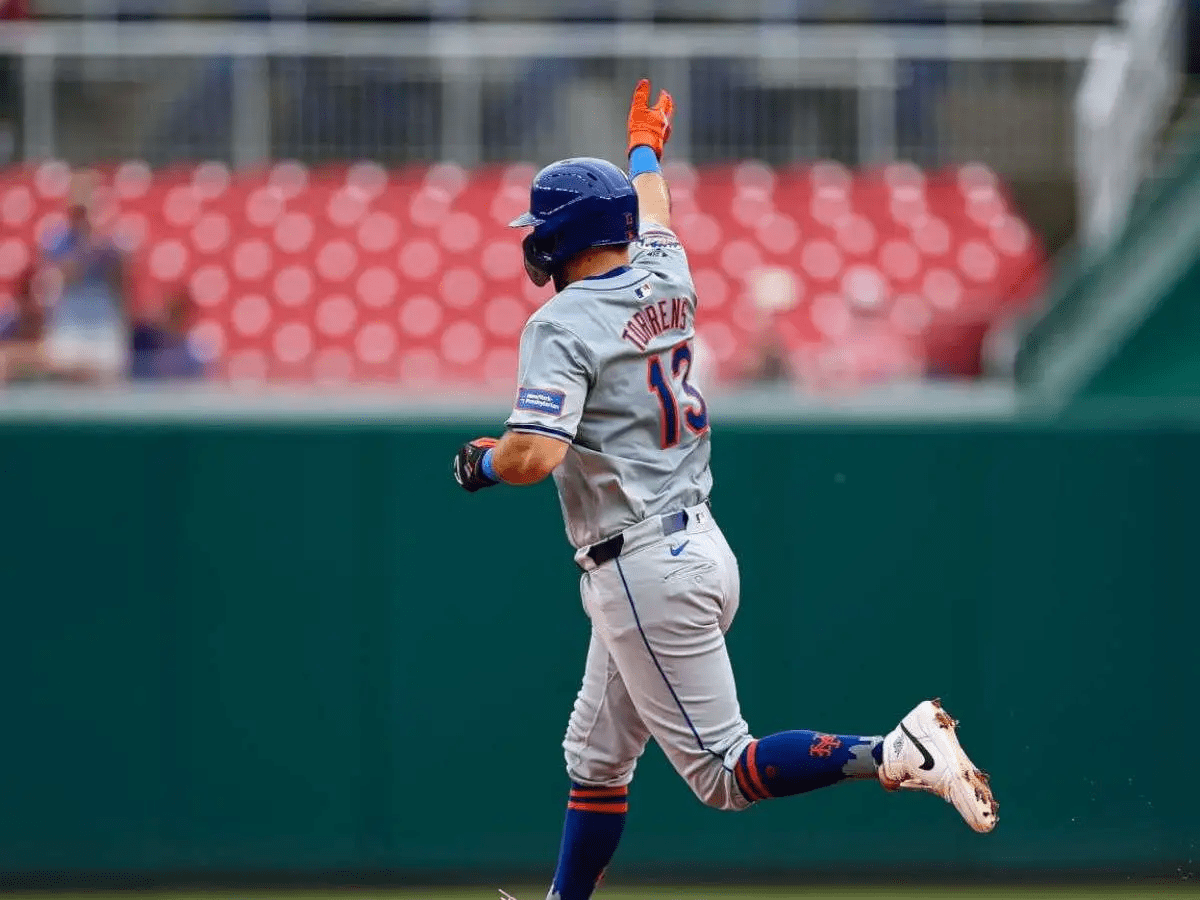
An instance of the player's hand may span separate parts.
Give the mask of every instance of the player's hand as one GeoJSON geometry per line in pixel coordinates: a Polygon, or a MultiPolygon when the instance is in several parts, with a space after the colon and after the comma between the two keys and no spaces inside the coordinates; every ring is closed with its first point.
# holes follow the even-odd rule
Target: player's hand
{"type": "Polygon", "coordinates": [[[660,160],[670,135],[674,106],[672,95],[661,89],[657,102],[653,107],[649,106],[650,84],[649,79],[642,79],[635,88],[628,120],[628,152],[641,145],[651,147],[660,160]]]}
{"type": "Polygon", "coordinates": [[[461,447],[453,460],[452,471],[456,482],[469,492],[474,492],[482,488],[493,486],[499,483],[486,475],[482,469],[482,459],[487,450],[493,447],[498,443],[497,439],[489,437],[481,437],[468,442],[461,447]]]}

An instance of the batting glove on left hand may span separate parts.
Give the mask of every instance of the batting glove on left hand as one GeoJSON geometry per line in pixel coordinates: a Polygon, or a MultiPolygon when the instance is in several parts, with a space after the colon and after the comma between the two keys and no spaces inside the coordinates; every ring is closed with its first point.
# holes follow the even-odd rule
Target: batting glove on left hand
{"type": "Polygon", "coordinates": [[[658,159],[662,158],[664,147],[671,135],[671,121],[674,109],[673,99],[667,91],[660,91],[658,99],[654,106],[649,106],[650,84],[649,79],[641,79],[635,89],[627,124],[628,136],[627,152],[631,153],[635,147],[643,145],[652,147],[658,159]]]}
{"type": "Polygon", "coordinates": [[[488,477],[482,470],[482,462],[484,454],[498,443],[497,438],[483,437],[467,442],[461,447],[453,460],[452,469],[453,475],[457,483],[469,492],[474,492],[482,488],[494,486],[499,482],[488,477]]]}

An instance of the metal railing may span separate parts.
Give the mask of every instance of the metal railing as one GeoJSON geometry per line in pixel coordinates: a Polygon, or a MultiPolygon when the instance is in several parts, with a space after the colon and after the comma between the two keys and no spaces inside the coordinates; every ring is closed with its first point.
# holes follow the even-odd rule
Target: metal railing
{"type": "Polygon", "coordinates": [[[93,18],[144,17],[205,17],[330,18],[334,17],[487,20],[582,19],[592,21],[807,21],[910,21],[914,22],[1001,21],[1111,23],[1118,0],[740,0],[736,4],[721,0],[508,0],[502,3],[495,0],[37,0],[38,13],[45,16],[93,18]]]}
{"type": "Polygon", "coordinates": [[[781,164],[824,156],[857,165],[907,158],[929,165],[979,159],[1016,178],[1071,179],[1074,166],[1072,106],[1079,79],[1096,40],[1111,30],[1098,26],[944,27],[893,26],[500,24],[360,25],[85,22],[10,26],[0,29],[0,53],[18,57],[23,111],[19,148],[24,159],[56,157],[79,163],[134,157],[160,163],[209,157],[244,166],[269,158],[293,157],[308,161],[368,157],[388,161],[448,159],[466,164],[513,159],[543,160],[575,153],[619,156],[625,95],[635,79],[645,74],[674,91],[679,109],[673,152],[698,162],[752,157],[781,164]]]}
{"type": "Polygon", "coordinates": [[[1122,10],[1126,26],[1096,41],[1077,97],[1076,110],[1081,244],[1093,251],[1103,249],[1119,231],[1131,208],[1136,191],[1146,175],[1160,131],[1167,120],[1182,83],[1183,21],[1179,0],[1128,0],[1122,10]]]}

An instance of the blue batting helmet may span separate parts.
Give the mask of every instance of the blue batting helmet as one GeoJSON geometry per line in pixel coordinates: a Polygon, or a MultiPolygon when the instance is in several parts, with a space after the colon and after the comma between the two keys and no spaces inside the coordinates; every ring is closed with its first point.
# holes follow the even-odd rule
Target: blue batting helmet
{"type": "Polygon", "coordinates": [[[540,285],[556,274],[565,261],[588,248],[629,244],[636,239],[638,231],[638,199],[629,178],[620,168],[604,160],[584,157],[561,160],[546,167],[535,176],[531,187],[530,210],[510,223],[511,227],[533,226],[533,230],[523,242],[526,267],[531,279],[540,285]]]}

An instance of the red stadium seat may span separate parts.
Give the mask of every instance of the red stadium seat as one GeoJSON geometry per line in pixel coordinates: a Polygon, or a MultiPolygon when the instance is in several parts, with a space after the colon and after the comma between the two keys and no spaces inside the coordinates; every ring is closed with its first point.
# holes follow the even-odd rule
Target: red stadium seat
{"type": "MultiPolygon", "coordinates": [[[[453,164],[387,169],[372,161],[307,167],[291,160],[232,173],[221,163],[208,162],[156,170],[136,160],[103,167],[96,219],[132,254],[135,305],[154,308],[167,292],[187,287],[198,308],[192,341],[234,383],[281,379],[337,384],[354,380],[395,382],[420,390],[438,384],[511,385],[520,333],[528,315],[551,294],[525,279],[518,234],[505,226],[525,209],[533,165],[490,165],[470,173],[453,164]]],[[[676,229],[690,256],[699,302],[698,335],[714,377],[728,381],[743,375],[767,333],[785,347],[801,380],[823,386],[910,376],[926,365],[941,373],[978,371],[979,344],[990,322],[1019,312],[1042,283],[1044,252],[994,172],[978,164],[927,172],[904,162],[856,172],[827,161],[776,170],[755,161],[696,168],[670,162],[676,229]]],[[[71,172],[63,162],[0,170],[0,305],[10,300],[13,283],[36,258],[41,234],[62,221],[71,172]]]]}

